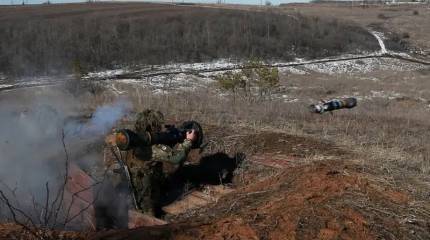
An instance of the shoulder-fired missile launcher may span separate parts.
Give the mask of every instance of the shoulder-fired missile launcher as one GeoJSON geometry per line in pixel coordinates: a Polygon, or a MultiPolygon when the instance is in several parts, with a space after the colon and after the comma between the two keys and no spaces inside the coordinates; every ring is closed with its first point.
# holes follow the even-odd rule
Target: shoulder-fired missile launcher
{"type": "Polygon", "coordinates": [[[184,141],[186,137],[186,133],[192,130],[194,130],[197,135],[197,140],[193,143],[192,147],[193,149],[200,148],[203,142],[203,131],[201,126],[198,122],[194,121],[186,121],[178,127],[171,125],[166,125],[166,131],[156,132],[148,132],[138,133],[128,129],[121,129],[116,131],[115,136],[116,144],[120,150],[125,151],[136,148],[140,146],[146,146],[158,144],[173,146],[184,141]]]}

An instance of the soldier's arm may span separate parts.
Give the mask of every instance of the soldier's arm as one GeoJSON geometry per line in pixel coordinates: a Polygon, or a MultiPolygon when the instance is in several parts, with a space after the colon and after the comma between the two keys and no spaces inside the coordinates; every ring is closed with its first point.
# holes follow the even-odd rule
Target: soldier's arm
{"type": "Polygon", "coordinates": [[[191,140],[185,139],[183,143],[177,144],[175,148],[173,149],[172,154],[165,160],[168,162],[174,164],[182,164],[187,158],[187,156],[191,149],[192,144],[191,140]]]}
{"type": "Polygon", "coordinates": [[[173,153],[169,159],[169,162],[176,164],[182,164],[186,159],[188,154],[192,147],[193,141],[196,141],[197,137],[197,134],[194,129],[186,133],[186,138],[183,143],[177,145],[173,151],[173,153]]]}

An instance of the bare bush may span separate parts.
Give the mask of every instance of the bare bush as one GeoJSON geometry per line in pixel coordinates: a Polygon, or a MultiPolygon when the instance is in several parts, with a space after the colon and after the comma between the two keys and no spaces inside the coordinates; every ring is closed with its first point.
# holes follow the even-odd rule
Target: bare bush
{"type": "Polygon", "coordinates": [[[64,175],[58,181],[50,185],[50,181],[45,183],[45,195],[43,199],[37,200],[35,196],[28,192],[31,199],[23,199],[14,194],[18,189],[12,189],[4,183],[0,181],[2,184],[0,191],[0,201],[2,204],[0,210],[3,216],[0,220],[12,222],[21,227],[23,232],[19,236],[31,239],[46,240],[69,239],[78,239],[76,236],[66,237],[63,231],[77,227],[82,227],[75,221],[80,217],[91,207],[93,206],[97,199],[101,188],[97,186],[102,184],[106,176],[106,171],[102,180],[80,190],[71,193],[67,186],[71,177],[69,176],[71,160],[65,142],[65,134],[63,129],[61,141],[64,152],[64,175]],[[75,204],[79,194],[87,191],[93,191],[95,195],[94,199],[85,206],[80,205],[77,209],[75,204]]]}
{"type": "Polygon", "coordinates": [[[402,35],[395,33],[391,33],[389,36],[389,37],[385,42],[386,47],[391,50],[398,51],[404,51],[408,49],[409,45],[407,41],[405,40],[407,39],[409,35],[402,35]]]}

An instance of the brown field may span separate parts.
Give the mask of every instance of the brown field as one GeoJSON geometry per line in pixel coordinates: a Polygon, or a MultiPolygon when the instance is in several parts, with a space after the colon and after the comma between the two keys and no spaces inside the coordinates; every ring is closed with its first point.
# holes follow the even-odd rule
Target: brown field
{"type": "MultiPolygon", "coordinates": [[[[427,120],[430,116],[429,103],[428,71],[394,72],[380,70],[362,75],[334,75],[319,74],[283,76],[282,83],[289,95],[296,97],[301,101],[294,103],[285,103],[279,100],[256,102],[220,97],[209,89],[186,93],[155,95],[143,88],[119,85],[119,90],[125,90],[132,101],[136,110],[148,107],[158,109],[166,113],[169,123],[184,119],[196,119],[204,124],[209,145],[202,154],[194,153],[192,162],[199,165],[199,159],[219,153],[226,153],[230,156],[245,154],[246,159],[235,172],[235,176],[229,184],[235,191],[202,208],[192,209],[182,214],[165,216],[171,224],[161,227],[146,227],[128,231],[111,231],[88,234],[96,239],[116,239],[123,236],[129,239],[139,239],[145,236],[149,239],[342,239],[426,239],[429,235],[428,222],[430,210],[428,203],[430,162],[429,125],[427,120]],[[395,92],[399,94],[391,98],[382,96],[361,100],[355,109],[320,116],[307,113],[306,105],[314,99],[356,94],[372,96],[371,91],[395,92]]],[[[112,101],[117,96],[106,91],[103,95],[81,97],[81,101],[88,102],[84,108],[112,101]]],[[[52,89],[39,89],[38,95],[49,95],[52,89]]],[[[4,93],[1,101],[14,97],[16,93],[4,93]]]]}
{"type": "Polygon", "coordinates": [[[430,54],[430,31],[428,31],[428,24],[430,21],[430,9],[429,5],[404,5],[396,6],[370,5],[365,7],[357,6],[339,6],[327,4],[321,4],[309,5],[302,4],[284,7],[281,9],[288,13],[294,13],[299,12],[306,15],[325,17],[329,16],[342,19],[353,21],[365,27],[373,27],[387,33],[397,33],[400,37],[404,36],[406,41],[411,43],[414,48],[427,58],[430,54]]]}
{"type": "MultiPolygon", "coordinates": [[[[203,152],[194,151],[191,155],[189,168],[207,171],[204,158],[220,162],[245,156],[244,160],[235,167],[230,181],[215,180],[216,184],[234,190],[199,208],[192,208],[179,214],[166,214],[163,219],[170,223],[162,226],[144,227],[131,230],[106,230],[98,232],[70,233],[69,239],[214,239],[380,239],[430,239],[430,206],[428,199],[430,192],[430,67],[422,65],[418,68],[406,67],[395,70],[380,68],[365,72],[329,73],[312,72],[305,74],[281,72],[280,87],[274,94],[287,96],[298,101],[285,101],[281,98],[261,100],[239,95],[235,98],[227,94],[221,94],[216,84],[184,92],[158,94],[139,84],[115,84],[115,92],[108,89],[95,94],[84,92],[79,96],[78,104],[72,106],[74,112],[87,113],[106,103],[112,102],[120,96],[129,98],[135,111],[147,108],[160,109],[171,123],[186,119],[195,119],[203,124],[208,144],[203,152]],[[321,99],[337,98],[343,96],[354,96],[360,99],[355,109],[320,115],[311,114],[306,106],[321,99]],[[226,154],[231,158],[220,158],[219,153],[226,154]]],[[[421,50],[415,55],[429,59],[430,37],[427,24],[430,20],[430,9],[423,6],[371,7],[297,4],[273,9],[282,13],[340,19],[354,22],[366,28],[372,27],[392,37],[408,33],[409,37],[404,39],[412,50],[421,50]]],[[[25,107],[39,98],[48,98],[58,107],[74,98],[63,87],[40,87],[0,93],[0,102],[17,101],[25,107]]],[[[18,236],[21,228],[2,224],[0,237],[18,236]]],[[[117,13],[113,6],[120,8],[123,4],[109,6],[95,5],[96,12],[117,13]]],[[[207,187],[198,176],[188,176],[196,189],[207,187]]],[[[63,5],[67,14],[81,14],[82,8],[70,12],[76,5],[63,5]]],[[[225,6],[221,7],[253,11],[262,9],[248,6],[225,6]]],[[[125,10],[128,14],[138,12],[140,4],[130,4],[134,9],[125,10]]],[[[150,5],[155,9],[167,9],[170,5],[150,5]]],[[[56,12],[49,12],[50,6],[46,6],[46,16],[55,16],[56,12]]],[[[200,7],[180,6],[193,12],[200,7]]],[[[207,8],[220,8],[213,5],[206,5],[207,8]]]]}
{"type": "Polygon", "coordinates": [[[253,58],[288,61],[296,57],[311,58],[333,56],[341,54],[376,50],[378,45],[373,41],[374,37],[361,27],[349,22],[341,21],[330,18],[324,19],[306,17],[299,14],[293,17],[271,11],[243,11],[239,9],[219,9],[211,7],[162,4],[128,3],[95,3],[93,4],[71,4],[7,7],[0,7],[0,72],[12,76],[33,76],[76,73],[85,73],[89,71],[117,68],[121,66],[157,64],[201,62],[222,58],[239,60],[253,58]]]}
{"type": "Polygon", "coordinates": [[[430,53],[430,34],[428,30],[428,22],[430,22],[430,9],[429,4],[420,4],[390,5],[386,6],[382,5],[368,5],[362,6],[360,2],[352,4],[332,4],[328,3],[320,4],[286,4],[279,7],[266,7],[244,6],[237,5],[217,6],[209,5],[209,7],[214,7],[230,9],[239,9],[249,11],[264,11],[268,9],[272,11],[290,14],[305,14],[303,15],[325,18],[329,17],[343,20],[352,21],[366,28],[370,27],[376,30],[379,30],[387,34],[394,33],[408,42],[412,45],[412,49],[416,50],[418,54],[425,57],[429,57],[430,53]]]}

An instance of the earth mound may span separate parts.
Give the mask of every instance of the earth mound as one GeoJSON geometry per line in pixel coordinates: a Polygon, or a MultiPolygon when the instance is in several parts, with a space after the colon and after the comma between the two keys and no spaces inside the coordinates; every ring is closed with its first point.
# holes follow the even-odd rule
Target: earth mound
{"type": "Polygon", "coordinates": [[[425,239],[429,237],[429,224],[425,209],[420,210],[419,204],[407,192],[396,189],[379,179],[377,171],[369,169],[358,163],[356,155],[329,143],[324,143],[316,140],[279,133],[264,132],[237,137],[236,141],[246,145],[253,143],[252,153],[245,161],[244,171],[234,177],[232,185],[235,190],[214,202],[202,207],[175,217],[167,225],[98,233],[93,239],[251,239],[425,239]]]}

